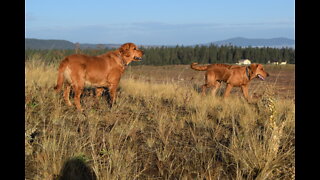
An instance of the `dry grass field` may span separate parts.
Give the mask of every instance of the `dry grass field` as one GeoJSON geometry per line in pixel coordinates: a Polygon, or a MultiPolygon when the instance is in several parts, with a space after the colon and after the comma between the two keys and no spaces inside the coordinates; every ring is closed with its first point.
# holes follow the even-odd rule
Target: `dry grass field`
{"type": "MultiPolygon", "coordinates": [[[[135,66],[129,67],[128,71],[126,72],[125,77],[136,79],[141,79],[148,82],[163,83],[173,83],[181,85],[189,85],[194,88],[199,88],[204,82],[204,72],[195,71],[191,69],[189,65],[171,65],[167,66],[135,66]]],[[[270,86],[270,88],[273,88],[275,95],[279,98],[294,99],[295,73],[294,69],[294,65],[264,65],[267,71],[271,76],[267,78],[264,82],[257,79],[253,80],[250,84],[250,88],[249,92],[254,96],[263,94],[266,85],[270,86]]],[[[241,89],[239,88],[233,88],[231,93],[240,93],[241,89]]],[[[220,90],[224,91],[223,89],[220,90]]]]}
{"type": "Polygon", "coordinates": [[[126,179],[238,179],[295,179],[295,115],[294,92],[294,65],[278,66],[266,66],[266,70],[272,75],[264,81],[256,79],[250,84],[249,95],[253,96],[253,102],[249,103],[243,98],[239,88],[234,88],[229,98],[224,100],[221,96],[223,88],[216,97],[209,95],[203,98],[199,92],[199,87],[204,83],[204,72],[195,71],[185,65],[167,66],[130,66],[121,80],[119,89],[117,104],[110,109],[107,105],[105,94],[96,104],[90,88],[83,96],[81,100],[84,110],[83,114],[77,112],[75,107],[70,108],[66,106],[61,93],[57,94],[53,89],[56,82],[58,64],[47,64],[41,61],[41,57],[36,57],[26,60],[25,105],[25,171],[26,179],[40,180],[47,179],[97,179],[101,180],[126,179]]]}

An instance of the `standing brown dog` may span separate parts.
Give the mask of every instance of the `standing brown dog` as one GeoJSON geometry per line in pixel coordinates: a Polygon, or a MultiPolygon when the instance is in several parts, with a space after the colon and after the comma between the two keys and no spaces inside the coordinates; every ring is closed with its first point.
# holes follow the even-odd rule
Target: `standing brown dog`
{"type": "Polygon", "coordinates": [[[191,66],[192,69],[200,71],[206,71],[205,78],[205,83],[202,87],[202,94],[205,95],[206,89],[212,87],[212,95],[215,95],[216,91],[220,86],[222,81],[228,83],[225,91],[224,96],[225,97],[229,96],[230,92],[233,87],[241,87],[244,96],[248,101],[248,86],[251,80],[255,78],[259,78],[263,80],[270,75],[266,72],[261,64],[252,64],[249,66],[227,65],[225,64],[213,64],[205,66],[197,66],[197,63],[192,63],[191,66]]]}
{"type": "Polygon", "coordinates": [[[121,77],[126,67],[130,62],[135,61],[141,61],[144,53],[133,43],[124,43],[119,49],[97,56],[90,56],[79,54],[75,54],[68,56],[62,60],[58,69],[58,77],[57,84],[54,89],[59,92],[65,82],[64,93],[64,98],[68,106],[73,106],[69,99],[69,96],[71,88],[72,87],[75,93],[74,101],[76,106],[79,111],[83,110],[80,103],[80,97],[84,87],[89,86],[96,87],[96,94],[98,98],[101,95],[105,87],[109,88],[110,95],[111,101],[111,106],[115,102],[116,96],[116,91],[121,77]]]}

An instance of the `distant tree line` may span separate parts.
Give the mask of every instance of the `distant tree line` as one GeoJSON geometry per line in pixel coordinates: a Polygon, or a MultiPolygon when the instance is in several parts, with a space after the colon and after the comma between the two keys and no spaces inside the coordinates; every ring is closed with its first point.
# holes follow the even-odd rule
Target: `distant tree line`
{"type": "Polygon", "coordinates": [[[164,47],[152,47],[145,50],[144,64],[149,65],[160,65],[183,64],[189,64],[193,62],[196,62],[204,64],[221,63],[237,63],[241,59],[248,59],[255,63],[261,63],[265,64],[269,61],[271,62],[275,61],[282,62],[287,61],[287,63],[295,64],[295,50],[292,48],[282,48],[258,47],[247,47],[245,48],[233,46],[217,46],[212,44],[208,46],[196,46],[192,47],[188,46],[164,47]]]}
{"type": "MultiPolygon", "coordinates": [[[[150,47],[146,48],[142,47],[141,48],[145,53],[144,60],[139,63],[133,63],[133,65],[162,65],[185,64],[189,64],[193,62],[197,62],[202,64],[223,63],[237,63],[241,59],[248,59],[255,63],[261,63],[265,64],[269,61],[271,62],[275,61],[282,62],[286,61],[291,64],[295,64],[295,50],[292,48],[284,48],[256,47],[246,47],[246,48],[234,46],[217,46],[212,44],[208,46],[185,46],[165,47],[166,46],[158,47],[150,47]]],[[[27,59],[35,54],[40,54],[41,58],[47,61],[60,61],[63,57],[77,52],[74,50],[26,50],[25,54],[27,59]]],[[[77,53],[81,53],[89,55],[96,55],[101,54],[114,49],[103,49],[88,49],[82,50],[77,53]]]]}

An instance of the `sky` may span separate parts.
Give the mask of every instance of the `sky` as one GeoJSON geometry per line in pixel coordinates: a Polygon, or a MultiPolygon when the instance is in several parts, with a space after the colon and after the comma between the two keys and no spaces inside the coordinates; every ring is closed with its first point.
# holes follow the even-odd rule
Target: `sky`
{"type": "Polygon", "coordinates": [[[140,45],[192,45],[205,43],[237,37],[254,38],[273,38],[282,37],[294,39],[295,27],[295,4],[294,0],[122,0],[118,1],[112,0],[25,0],[25,37],[27,38],[68,40],[74,43],[115,44],[120,44],[128,42],[132,42],[140,45]]]}

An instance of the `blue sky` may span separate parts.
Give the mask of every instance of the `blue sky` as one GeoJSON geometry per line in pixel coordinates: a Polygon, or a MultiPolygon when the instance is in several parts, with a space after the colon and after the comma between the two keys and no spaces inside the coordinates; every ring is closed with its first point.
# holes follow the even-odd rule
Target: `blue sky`
{"type": "Polygon", "coordinates": [[[123,0],[119,1],[109,0],[27,0],[25,10],[25,38],[52,39],[59,39],[68,40],[72,42],[87,43],[114,43],[119,44],[127,42],[133,42],[140,45],[190,45],[222,40],[235,37],[258,38],[266,38],[285,37],[294,39],[294,20],[295,16],[294,5],[294,0],[184,0],[123,0]]]}

